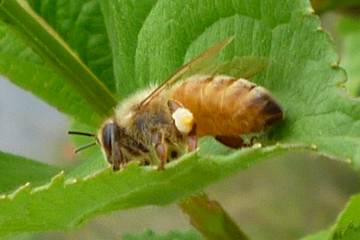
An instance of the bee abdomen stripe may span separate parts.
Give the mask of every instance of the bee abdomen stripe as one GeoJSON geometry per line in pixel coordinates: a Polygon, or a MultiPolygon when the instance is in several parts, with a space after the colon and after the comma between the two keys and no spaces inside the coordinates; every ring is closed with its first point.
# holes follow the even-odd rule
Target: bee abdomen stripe
{"type": "Polygon", "coordinates": [[[275,101],[267,90],[252,83],[244,79],[237,79],[226,76],[206,76],[208,77],[200,76],[200,78],[192,77],[186,80],[173,91],[172,98],[180,102],[193,113],[198,127],[198,133],[200,136],[205,135],[237,135],[260,131],[267,126],[278,120],[282,119],[282,110],[279,104],[275,101]]]}

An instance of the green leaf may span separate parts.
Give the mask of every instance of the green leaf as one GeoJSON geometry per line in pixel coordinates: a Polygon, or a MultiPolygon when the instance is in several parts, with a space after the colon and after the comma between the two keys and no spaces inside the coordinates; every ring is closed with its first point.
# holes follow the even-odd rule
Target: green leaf
{"type": "Polygon", "coordinates": [[[301,239],[302,240],[328,240],[330,237],[330,231],[324,230],[326,231],[322,231],[315,234],[313,234],[301,239]]]}
{"type": "Polygon", "coordinates": [[[342,61],[342,65],[347,71],[348,77],[348,81],[346,85],[350,92],[354,96],[360,96],[360,53],[358,50],[360,47],[360,18],[345,18],[341,19],[339,26],[339,31],[340,31],[343,43],[342,56],[343,56],[342,61]]]}
{"type": "Polygon", "coordinates": [[[106,213],[118,209],[124,209],[149,205],[164,205],[183,198],[200,190],[211,183],[217,181],[238,171],[249,167],[259,161],[303,149],[301,146],[277,146],[262,148],[256,147],[234,152],[226,156],[202,156],[195,153],[187,155],[182,158],[167,165],[167,169],[160,172],[152,167],[139,167],[134,162],[121,171],[115,173],[109,168],[85,178],[72,178],[65,180],[64,175],[60,174],[53,178],[51,182],[47,185],[35,188],[25,186],[0,200],[0,235],[29,231],[38,231],[68,229],[74,227],[95,215],[106,213]]]}
{"type": "Polygon", "coordinates": [[[143,234],[137,235],[128,234],[124,235],[122,239],[125,240],[200,240],[202,239],[200,235],[197,232],[193,231],[184,232],[172,231],[164,235],[159,235],[154,232],[150,230],[146,230],[143,234]]]}
{"type": "Polygon", "coordinates": [[[80,94],[100,117],[106,117],[111,109],[116,103],[115,99],[109,91],[83,63],[61,38],[58,34],[54,31],[38,16],[32,10],[25,0],[5,0],[1,2],[0,9],[1,18],[6,22],[29,44],[45,59],[46,63],[50,64],[63,78],[70,85],[80,94]]]}
{"type": "Polygon", "coordinates": [[[33,93],[61,111],[66,113],[69,115],[86,123],[95,125],[99,120],[91,107],[86,104],[79,94],[74,91],[72,87],[67,84],[60,75],[55,72],[49,67],[45,65],[43,60],[37,55],[16,36],[5,24],[0,22],[0,73],[17,85],[33,93]]]}
{"type": "Polygon", "coordinates": [[[60,170],[54,167],[34,161],[25,158],[2,152],[0,152],[0,193],[5,193],[15,189],[16,188],[27,183],[30,183],[34,186],[46,183],[48,180],[50,178],[60,171],[60,170]]]}
{"type": "MultiPolygon", "coordinates": [[[[107,162],[103,159],[103,155],[99,146],[94,146],[78,153],[78,155],[80,162],[77,166],[71,169],[67,175],[67,178],[72,177],[85,177],[93,173],[104,169],[108,166],[107,162]]],[[[96,134],[97,130],[96,128],[83,124],[79,122],[73,122],[70,128],[72,130],[85,132],[92,133],[96,134]]],[[[75,144],[76,148],[83,146],[90,143],[95,140],[94,139],[82,136],[74,135],[73,134],[72,139],[75,144]]]]}
{"type": "Polygon", "coordinates": [[[113,55],[114,72],[117,86],[117,90],[120,96],[125,96],[142,86],[137,85],[135,81],[135,54],[137,46],[138,34],[145,20],[151,9],[158,0],[144,0],[140,1],[132,0],[102,0],[100,3],[102,8],[112,47],[113,55]]]}
{"type": "Polygon", "coordinates": [[[85,64],[105,83],[109,90],[115,91],[115,84],[113,75],[112,54],[109,41],[105,27],[104,19],[97,0],[84,0],[80,1],[66,0],[29,0],[30,4],[36,12],[46,20],[48,24],[56,30],[61,36],[80,57],[85,64]]]}
{"type": "Polygon", "coordinates": [[[360,239],[360,193],[352,197],[345,208],[339,216],[335,224],[331,230],[322,231],[316,234],[307,237],[302,240],[355,240],[360,239]]]}
{"type": "Polygon", "coordinates": [[[90,175],[95,172],[100,171],[108,167],[108,166],[107,162],[103,159],[103,155],[98,147],[95,147],[86,151],[88,151],[88,153],[82,155],[81,157],[82,163],[70,170],[66,177],[68,178],[79,177],[85,177],[90,175]]]}
{"type": "Polygon", "coordinates": [[[314,15],[308,1],[275,1],[270,0],[254,2],[225,0],[220,2],[216,0],[205,2],[197,0],[185,1],[158,1],[146,20],[139,34],[136,55],[136,69],[138,85],[144,85],[151,81],[162,82],[178,67],[217,42],[231,36],[236,36],[234,40],[223,52],[220,57],[225,61],[235,57],[250,56],[263,57],[270,60],[266,70],[252,79],[256,83],[270,90],[283,107],[285,112],[285,121],[276,128],[269,136],[271,140],[276,141],[296,143],[305,143],[318,148],[321,154],[351,162],[358,168],[360,164],[360,101],[346,96],[339,86],[346,78],[343,70],[338,67],[338,57],[328,35],[321,29],[318,17],[314,15]]]}
{"type": "Polygon", "coordinates": [[[340,215],[335,225],[332,230],[331,238],[329,239],[338,240],[353,240],[360,239],[360,195],[358,194],[353,196],[343,211],[340,215]]]}

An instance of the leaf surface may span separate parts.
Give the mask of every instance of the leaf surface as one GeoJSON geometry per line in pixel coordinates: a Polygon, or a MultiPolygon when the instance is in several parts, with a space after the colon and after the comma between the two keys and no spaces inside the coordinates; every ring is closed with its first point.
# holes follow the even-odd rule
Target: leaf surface
{"type": "Polygon", "coordinates": [[[110,48],[110,44],[105,27],[104,18],[101,12],[99,4],[97,0],[84,0],[80,1],[66,0],[29,0],[30,4],[36,12],[46,20],[49,25],[53,27],[79,56],[83,61],[106,85],[110,90],[115,91],[115,84],[113,74],[112,57],[112,53],[110,48]]]}
{"type": "Polygon", "coordinates": [[[360,195],[358,194],[352,197],[343,211],[340,215],[337,221],[332,230],[331,238],[329,239],[336,240],[355,240],[360,238],[360,195]]]}
{"type": "Polygon", "coordinates": [[[68,229],[76,226],[95,215],[101,214],[120,209],[124,209],[149,205],[164,205],[181,199],[195,192],[199,191],[207,185],[248,167],[262,160],[275,157],[293,151],[305,149],[301,146],[278,146],[263,148],[256,147],[234,152],[228,155],[208,156],[201,153],[188,154],[182,158],[167,165],[167,169],[160,172],[152,167],[140,167],[133,163],[121,171],[115,172],[108,168],[85,178],[71,178],[65,179],[63,172],[52,179],[51,183],[36,188],[26,185],[0,200],[0,235],[20,232],[68,229]]]}
{"type": "Polygon", "coordinates": [[[138,36],[140,30],[147,16],[157,0],[144,0],[140,1],[132,0],[102,0],[100,2],[105,19],[111,43],[113,54],[114,73],[115,75],[117,90],[121,98],[125,96],[137,89],[144,86],[142,85],[137,85],[135,78],[135,54],[137,46],[138,36]]]}
{"type": "Polygon", "coordinates": [[[234,41],[220,54],[223,61],[238,57],[249,56],[262,57],[270,61],[266,69],[251,80],[269,90],[282,105],[285,115],[285,121],[272,131],[269,135],[270,140],[291,143],[304,143],[315,146],[321,154],[351,162],[356,167],[360,167],[360,100],[346,96],[344,89],[339,87],[346,79],[344,72],[338,65],[339,60],[329,36],[321,29],[318,17],[314,15],[310,6],[307,1],[239,1],[192,1],[159,1],[151,11],[139,34],[135,64],[138,84],[143,85],[152,81],[161,82],[165,79],[178,67],[214,44],[230,36],[235,36],[234,41]]]}
{"type": "Polygon", "coordinates": [[[30,160],[22,157],[2,152],[0,152],[0,193],[3,194],[11,191],[24,184],[28,182],[34,186],[45,183],[55,174],[61,171],[55,167],[49,166],[49,165],[30,160]]]}
{"type": "Polygon", "coordinates": [[[317,233],[307,236],[301,239],[302,240],[329,240],[330,235],[330,231],[328,231],[324,230],[326,231],[321,231],[317,233]]]}
{"type": "Polygon", "coordinates": [[[341,35],[343,42],[342,56],[343,55],[342,61],[342,65],[347,71],[348,77],[348,81],[346,85],[350,92],[354,96],[360,96],[360,54],[358,50],[360,47],[360,18],[356,18],[344,17],[340,22],[338,29],[341,35]]]}
{"type": "Polygon", "coordinates": [[[0,71],[2,75],[7,77],[12,82],[22,88],[31,92],[47,102],[49,104],[57,108],[58,110],[89,124],[93,124],[98,121],[96,116],[91,107],[89,107],[79,94],[74,91],[73,88],[66,83],[61,76],[44,63],[43,59],[38,56],[30,47],[26,46],[8,26],[3,23],[0,23],[0,71]]]}
{"type": "MultiPolygon", "coordinates": [[[[97,114],[98,119],[106,117],[116,103],[115,98],[105,86],[90,70],[79,58],[59,35],[41,18],[34,12],[25,0],[17,0],[13,1],[3,0],[0,5],[0,16],[3,22],[13,31],[38,54],[40,55],[46,65],[56,72],[69,87],[84,99],[85,105],[89,105],[93,111],[97,114]]],[[[42,96],[44,91],[43,87],[38,89],[28,85],[23,79],[22,83],[34,92],[42,96]]],[[[89,114],[88,119],[91,119],[93,114],[89,114]]],[[[47,85],[43,81],[39,85],[47,85]]],[[[57,91],[52,92],[54,98],[57,91]]],[[[12,66],[9,64],[5,71],[12,66]]],[[[79,114],[74,114],[76,118],[79,114]]]]}

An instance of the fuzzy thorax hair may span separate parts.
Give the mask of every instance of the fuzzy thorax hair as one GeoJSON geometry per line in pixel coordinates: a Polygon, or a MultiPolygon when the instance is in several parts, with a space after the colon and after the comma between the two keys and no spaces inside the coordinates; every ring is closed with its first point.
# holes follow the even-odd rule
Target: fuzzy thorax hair
{"type": "Polygon", "coordinates": [[[142,101],[157,87],[153,86],[151,86],[145,89],[141,90],[140,90],[131,95],[119,103],[120,104],[116,107],[115,114],[115,119],[116,123],[120,126],[128,126],[129,122],[134,114],[134,112],[141,101],[142,101]]]}

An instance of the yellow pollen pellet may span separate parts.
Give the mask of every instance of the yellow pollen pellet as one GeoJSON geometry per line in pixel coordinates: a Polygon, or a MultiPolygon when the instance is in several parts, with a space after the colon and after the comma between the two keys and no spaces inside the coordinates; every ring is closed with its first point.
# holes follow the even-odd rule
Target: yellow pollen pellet
{"type": "Polygon", "coordinates": [[[174,118],[176,128],[182,133],[184,133],[186,134],[190,132],[192,128],[194,123],[194,119],[193,115],[188,109],[184,108],[179,108],[175,110],[175,111],[172,115],[173,120],[174,118]]]}

